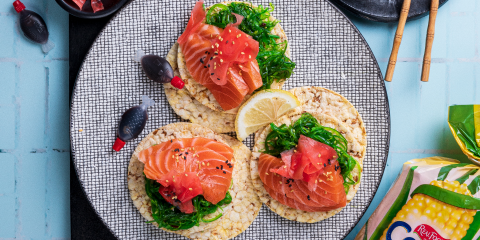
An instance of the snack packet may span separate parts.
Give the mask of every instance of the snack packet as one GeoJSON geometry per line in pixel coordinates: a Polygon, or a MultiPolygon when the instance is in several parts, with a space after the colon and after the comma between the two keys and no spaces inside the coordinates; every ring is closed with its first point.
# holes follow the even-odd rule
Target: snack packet
{"type": "Polygon", "coordinates": [[[449,115],[448,120],[449,126],[455,139],[459,145],[463,152],[463,153],[467,155],[470,160],[480,165],[480,105],[456,105],[449,107],[449,115]]]}
{"type": "Polygon", "coordinates": [[[440,157],[431,157],[420,159],[414,159],[405,163],[401,173],[383,200],[356,237],[356,240],[368,239],[373,240],[381,239],[386,240],[442,240],[446,239],[457,240],[478,239],[480,235],[480,168],[474,164],[466,163],[460,163],[456,160],[440,157]]]}

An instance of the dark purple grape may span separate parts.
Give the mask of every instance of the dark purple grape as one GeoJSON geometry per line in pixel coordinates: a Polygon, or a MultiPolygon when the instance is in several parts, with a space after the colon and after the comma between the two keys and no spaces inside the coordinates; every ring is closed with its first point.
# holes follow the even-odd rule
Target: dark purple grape
{"type": "Polygon", "coordinates": [[[145,126],[148,119],[147,108],[142,105],[136,106],[129,109],[123,114],[119,125],[118,132],[118,137],[124,141],[128,141],[137,138],[138,136],[143,130],[145,126]]]}
{"type": "Polygon", "coordinates": [[[148,78],[156,82],[161,83],[168,83],[174,78],[174,74],[173,70],[171,66],[166,59],[159,56],[153,55],[145,55],[140,60],[142,67],[148,78]]]}
{"type": "Polygon", "coordinates": [[[48,42],[49,33],[46,24],[41,16],[36,13],[28,10],[24,10],[19,13],[20,15],[20,26],[25,36],[29,39],[37,43],[44,44],[48,42]]]}

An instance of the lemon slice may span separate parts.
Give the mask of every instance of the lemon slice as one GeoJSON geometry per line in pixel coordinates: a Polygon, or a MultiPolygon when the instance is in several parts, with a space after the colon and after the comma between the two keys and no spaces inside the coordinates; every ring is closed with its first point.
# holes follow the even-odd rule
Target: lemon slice
{"type": "Polygon", "coordinates": [[[274,89],[260,91],[253,96],[239,108],[236,118],[235,127],[237,138],[241,141],[247,137],[252,133],[274,121],[281,116],[294,108],[300,106],[300,102],[294,95],[287,91],[274,89]]]}

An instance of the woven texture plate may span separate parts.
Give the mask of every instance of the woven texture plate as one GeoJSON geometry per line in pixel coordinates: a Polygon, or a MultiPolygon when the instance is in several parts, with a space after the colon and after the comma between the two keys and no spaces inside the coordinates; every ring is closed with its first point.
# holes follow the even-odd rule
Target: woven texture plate
{"type": "MultiPolygon", "coordinates": [[[[137,49],[143,49],[146,53],[165,56],[185,27],[195,1],[145,0],[135,0],[118,13],[100,34],[87,55],[78,76],[71,106],[71,130],[72,152],[77,175],[92,206],[111,231],[120,239],[184,239],[178,235],[167,233],[147,223],[132,203],[127,186],[127,168],[132,153],[142,138],[158,127],[181,120],[170,107],[166,99],[162,85],[148,80],[138,64],[131,59],[137,49]],[[149,119],[143,132],[138,139],[131,141],[117,154],[112,149],[120,116],[130,107],[140,104],[141,95],[148,95],[158,103],[149,109],[149,119]]],[[[372,53],[362,36],[349,20],[326,0],[305,1],[285,0],[274,0],[275,10],[273,14],[281,23],[289,39],[293,60],[298,64],[295,73],[283,89],[302,86],[321,86],[338,92],[351,101],[361,114],[366,124],[368,145],[360,189],[354,199],[343,211],[331,218],[315,224],[307,224],[288,221],[271,212],[264,206],[255,222],[236,239],[340,239],[346,236],[361,217],[372,200],[382,177],[388,152],[390,128],[388,101],[380,70],[372,53]]],[[[244,142],[251,148],[253,138],[251,137],[244,142]]],[[[253,1],[253,3],[267,5],[268,1],[253,1]]],[[[207,6],[218,2],[208,1],[207,6]]]]}

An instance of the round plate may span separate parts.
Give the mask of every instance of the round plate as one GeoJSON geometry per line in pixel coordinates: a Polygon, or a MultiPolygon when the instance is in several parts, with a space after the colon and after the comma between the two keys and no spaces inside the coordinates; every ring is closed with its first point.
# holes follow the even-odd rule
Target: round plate
{"type": "MultiPolygon", "coordinates": [[[[131,59],[138,48],[148,53],[165,56],[185,27],[195,1],[166,1],[136,0],[127,5],[111,21],[100,34],[87,55],[79,72],[71,104],[71,138],[73,159],[79,180],[92,206],[109,229],[120,239],[184,239],[178,235],[165,232],[147,223],[132,203],[127,186],[127,169],[130,158],[137,144],[149,133],[160,126],[181,121],[168,104],[162,85],[148,80],[138,64],[131,59]],[[141,95],[148,95],[158,103],[149,109],[149,119],[143,132],[138,139],[131,141],[117,154],[112,149],[120,116],[130,107],[140,104],[141,95]]],[[[320,86],[331,89],[345,96],[358,110],[366,123],[368,144],[361,186],[353,201],[334,217],[315,224],[306,224],[285,220],[263,206],[255,222],[236,239],[306,239],[312,238],[341,239],[347,235],[366,211],[377,189],[383,174],[388,153],[390,130],[389,106],[384,83],[377,63],[368,45],[353,24],[335,7],[325,0],[309,1],[285,0],[272,0],[275,7],[274,16],[279,19],[289,39],[293,60],[298,64],[294,74],[285,85],[285,89],[302,86],[320,86]]],[[[252,136],[244,142],[251,148],[254,140],[252,136]]],[[[268,1],[253,1],[254,4],[268,5],[268,1]]],[[[218,2],[208,1],[207,6],[218,2]]]]}
{"type": "MultiPolygon", "coordinates": [[[[403,0],[330,0],[330,1],[356,15],[366,19],[375,21],[384,22],[393,22],[398,21],[403,2],[403,0]]],[[[408,17],[408,20],[419,18],[427,15],[430,9],[431,0],[412,0],[408,17]]],[[[448,1],[446,0],[439,0],[440,7],[448,1]]]]}

